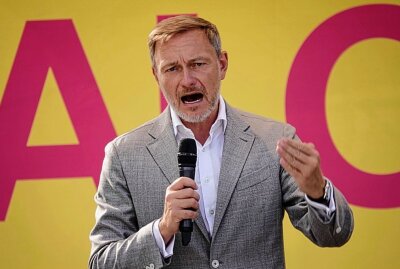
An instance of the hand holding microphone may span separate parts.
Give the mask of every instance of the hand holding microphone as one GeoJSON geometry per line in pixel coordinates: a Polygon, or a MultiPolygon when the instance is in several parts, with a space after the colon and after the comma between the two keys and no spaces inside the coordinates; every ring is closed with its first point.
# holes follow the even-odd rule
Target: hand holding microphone
{"type": "Polygon", "coordinates": [[[199,194],[196,192],[197,186],[194,180],[195,174],[195,169],[197,157],[197,151],[195,141],[192,139],[183,139],[179,145],[178,160],[179,173],[181,177],[174,181],[167,189],[165,199],[164,212],[159,224],[160,231],[165,243],[168,243],[177,232],[181,230],[182,236],[182,243],[185,247],[190,241],[193,228],[193,220],[198,217],[199,199],[199,194]]]}

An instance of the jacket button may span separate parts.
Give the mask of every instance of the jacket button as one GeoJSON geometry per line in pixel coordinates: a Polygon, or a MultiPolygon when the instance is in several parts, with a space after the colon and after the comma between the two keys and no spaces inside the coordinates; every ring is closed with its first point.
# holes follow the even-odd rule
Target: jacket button
{"type": "Polygon", "coordinates": [[[219,266],[219,261],[217,260],[213,260],[211,264],[213,268],[218,268],[219,266]]]}

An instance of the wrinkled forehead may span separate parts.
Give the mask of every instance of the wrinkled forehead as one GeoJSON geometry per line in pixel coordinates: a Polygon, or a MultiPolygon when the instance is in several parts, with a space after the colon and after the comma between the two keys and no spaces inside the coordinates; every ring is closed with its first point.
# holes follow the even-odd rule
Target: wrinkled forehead
{"type": "Polygon", "coordinates": [[[208,40],[205,31],[201,29],[195,28],[196,29],[192,29],[169,34],[161,35],[155,43],[155,50],[156,52],[159,47],[166,45],[176,42],[181,42],[182,40],[189,39],[193,39],[195,38],[200,40],[201,39],[207,39],[211,46],[211,44],[208,40]]]}
{"type": "Polygon", "coordinates": [[[188,57],[194,57],[205,56],[211,53],[216,54],[213,47],[209,41],[205,33],[201,29],[196,29],[175,34],[168,39],[161,42],[157,41],[155,48],[155,58],[156,62],[160,60],[171,60],[178,56],[187,58],[188,57]]]}

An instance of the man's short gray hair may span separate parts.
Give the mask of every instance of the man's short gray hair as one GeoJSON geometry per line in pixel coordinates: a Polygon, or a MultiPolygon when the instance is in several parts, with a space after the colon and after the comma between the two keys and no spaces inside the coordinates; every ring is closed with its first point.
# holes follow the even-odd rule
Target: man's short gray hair
{"type": "Polygon", "coordinates": [[[204,19],[198,17],[187,15],[179,15],[164,20],[157,24],[155,28],[150,32],[148,40],[148,46],[150,51],[150,55],[153,66],[154,66],[154,60],[156,43],[158,42],[162,43],[167,41],[176,34],[196,29],[200,29],[204,31],[210,43],[214,48],[218,57],[221,53],[221,42],[220,38],[219,33],[216,26],[210,22],[204,19]]]}

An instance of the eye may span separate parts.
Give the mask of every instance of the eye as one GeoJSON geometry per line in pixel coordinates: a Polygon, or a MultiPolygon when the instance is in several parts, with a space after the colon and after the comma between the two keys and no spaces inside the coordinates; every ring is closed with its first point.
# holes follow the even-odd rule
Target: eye
{"type": "Polygon", "coordinates": [[[202,62],[195,62],[194,65],[196,67],[200,67],[204,65],[206,63],[202,62]]]}
{"type": "Polygon", "coordinates": [[[172,66],[168,68],[163,72],[173,72],[177,70],[177,67],[176,66],[172,66]]]}

